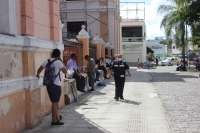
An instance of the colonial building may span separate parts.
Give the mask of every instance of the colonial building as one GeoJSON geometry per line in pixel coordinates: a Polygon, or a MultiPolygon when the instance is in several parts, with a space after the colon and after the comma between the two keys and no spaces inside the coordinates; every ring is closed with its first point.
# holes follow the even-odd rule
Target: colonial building
{"type": "MultiPolygon", "coordinates": [[[[22,131],[27,128],[31,129],[41,123],[42,117],[50,113],[51,109],[51,104],[47,94],[46,88],[42,85],[42,81],[43,73],[39,81],[35,76],[38,68],[44,60],[50,58],[51,51],[55,48],[59,48],[63,52],[64,47],[60,39],[60,33],[61,27],[59,17],[59,0],[1,0],[0,9],[1,14],[0,15],[0,64],[0,133],[17,133],[22,131]]],[[[59,107],[64,106],[64,95],[62,95],[61,100],[59,107]]],[[[62,81],[62,90],[64,84],[62,81]]]]}
{"type": "MultiPolygon", "coordinates": [[[[88,33],[89,37],[89,47],[83,47],[86,45],[81,45],[84,53],[79,54],[80,58],[82,59],[83,54],[88,54],[96,58],[100,56],[101,57],[105,57],[105,55],[113,56],[115,53],[119,53],[119,33],[120,29],[119,28],[120,24],[119,5],[119,0],[97,0],[93,1],[83,0],[61,0],[60,3],[60,9],[61,19],[64,24],[63,33],[64,43],[68,50],[71,49],[70,51],[66,52],[67,53],[76,52],[81,50],[74,50],[79,48],[76,48],[78,47],[72,49],[71,47],[73,43],[71,42],[75,40],[76,43],[81,43],[80,39],[77,39],[76,35],[78,35],[82,25],[86,25],[85,26],[84,30],[88,33]],[[103,45],[100,50],[95,43],[95,46],[92,40],[96,37],[96,35],[102,40],[100,44],[103,45]],[[99,51],[101,50],[102,51],[100,55],[97,56],[97,52],[95,51],[99,51]],[[85,53],[86,49],[89,49],[88,53],[85,53]]],[[[68,56],[70,55],[66,55],[66,57],[68,56]]]]}

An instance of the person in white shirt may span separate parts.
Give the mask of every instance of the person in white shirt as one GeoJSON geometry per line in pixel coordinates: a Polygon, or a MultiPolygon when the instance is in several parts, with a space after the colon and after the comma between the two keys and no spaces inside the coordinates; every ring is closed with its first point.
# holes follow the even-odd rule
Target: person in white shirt
{"type": "Polygon", "coordinates": [[[67,74],[67,70],[65,66],[63,64],[60,57],[61,53],[59,49],[54,49],[52,53],[52,58],[48,59],[49,60],[44,61],[37,71],[37,73],[36,77],[40,78],[40,74],[44,68],[45,68],[48,63],[52,62],[54,67],[54,75],[56,75],[56,77],[52,85],[46,86],[47,87],[47,91],[51,102],[52,102],[52,120],[51,125],[61,125],[65,124],[59,121],[62,119],[62,116],[59,116],[58,113],[58,103],[60,99],[61,93],[61,88],[60,75],[59,75],[61,70],[64,74],[67,74]]]}

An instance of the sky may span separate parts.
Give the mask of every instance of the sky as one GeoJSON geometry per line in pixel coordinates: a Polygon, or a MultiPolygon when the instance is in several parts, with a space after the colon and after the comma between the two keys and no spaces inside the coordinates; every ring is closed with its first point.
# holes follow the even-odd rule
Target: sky
{"type": "MultiPolygon", "coordinates": [[[[147,40],[150,39],[154,39],[156,37],[164,37],[165,39],[164,29],[160,29],[160,24],[163,17],[163,15],[157,13],[157,10],[160,5],[168,4],[170,3],[166,1],[168,0],[120,0],[120,2],[145,2],[145,16],[146,30],[146,34],[147,40]]],[[[128,13],[128,16],[135,17],[136,17],[135,12],[134,13],[133,11],[128,13]]],[[[143,12],[139,12],[138,15],[139,18],[144,18],[144,14],[143,12]]],[[[126,13],[122,11],[121,14],[122,17],[127,17],[127,13],[126,13]]],[[[128,8],[131,9],[135,8],[137,6],[135,5],[129,5],[128,8]]],[[[144,9],[144,4],[139,4],[138,7],[142,9],[144,9]]],[[[127,9],[127,5],[124,5],[120,7],[123,11],[123,9],[127,9]]]]}

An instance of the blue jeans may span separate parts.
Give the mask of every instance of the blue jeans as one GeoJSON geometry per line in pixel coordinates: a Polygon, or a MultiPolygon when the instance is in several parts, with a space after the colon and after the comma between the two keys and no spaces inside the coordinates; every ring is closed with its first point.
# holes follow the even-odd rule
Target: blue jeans
{"type": "Polygon", "coordinates": [[[94,87],[94,80],[95,78],[94,77],[95,73],[91,72],[86,73],[88,74],[89,85],[90,87],[94,87]]]}
{"type": "Polygon", "coordinates": [[[95,70],[96,76],[95,80],[98,80],[100,76],[100,73],[96,67],[95,70]]]}

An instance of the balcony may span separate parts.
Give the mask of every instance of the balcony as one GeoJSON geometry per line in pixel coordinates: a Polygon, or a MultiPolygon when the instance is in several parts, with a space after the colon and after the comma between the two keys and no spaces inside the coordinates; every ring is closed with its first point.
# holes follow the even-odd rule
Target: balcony
{"type": "Polygon", "coordinates": [[[143,42],[143,37],[122,37],[122,42],[143,42]]]}

